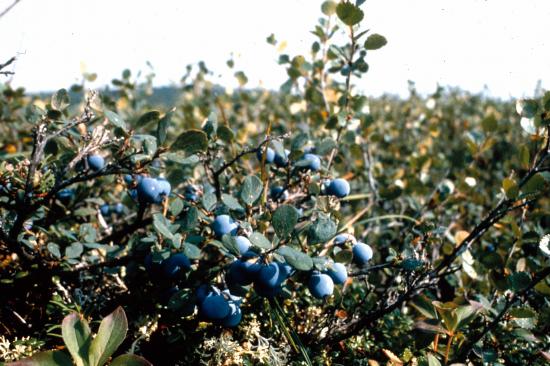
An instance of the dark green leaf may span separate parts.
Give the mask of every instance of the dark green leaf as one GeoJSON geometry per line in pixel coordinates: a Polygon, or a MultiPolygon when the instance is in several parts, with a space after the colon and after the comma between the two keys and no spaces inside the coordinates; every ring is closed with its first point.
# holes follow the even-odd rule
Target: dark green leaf
{"type": "Polygon", "coordinates": [[[208,146],[208,142],[207,135],[203,131],[197,130],[189,130],[184,132],[178,136],[175,142],[171,145],[170,149],[173,151],[181,150],[185,152],[189,155],[202,151],[206,150],[208,146]]]}
{"type": "Polygon", "coordinates": [[[199,259],[201,256],[201,250],[195,245],[185,241],[183,249],[183,253],[190,259],[199,259]]]}
{"type": "Polygon", "coordinates": [[[65,352],[61,351],[46,351],[35,354],[31,357],[19,361],[11,362],[5,366],[73,366],[73,363],[70,357],[65,352]]]}
{"type": "Polygon", "coordinates": [[[253,176],[247,176],[244,180],[240,194],[240,196],[243,202],[248,205],[252,205],[261,195],[263,190],[263,185],[261,180],[257,176],[251,175],[253,176]]]}
{"type": "Polygon", "coordinates": [[[77,258],[83,253],[83,246],[81,243],[75,242],[77,243],[73,243],[65,249],[65,255],[68,259],[77,258]]]}
{"type": "Polygon", "coordinates": [[[386,45],[387,41],[385,37],[379,34],[371,34],[366,40],[364,44],[364,47],[368,50],[374,50],[379,49],[386,45]]]}
{"type": "Polygon", "coordinates": [[[272,220],[272,224],[276,233],[280,238],[284,238],[292,232],[298,220],[299,216],[297,210],[293,206],[287,205],[282,205],[274,212],[272,220]]]}
{"type": "Polygon", "coordinates": [[[170,230],[166,219],[162,214],[163,213],[157,213],[153,215],[153,226],[155,229],[155,231],[167,239],[171,239],[173,238],[173,234],[170,230]]]}
{"type": "Polygon", "coordinates": [[[149,111],[140,116],[136,123],[136,126],[141,127],[145,126],[150,123],[158,121],[160,117],[160,112],[158,111],[149,111]]]}
{"type": "Polygon", "coordinates": [[[340,2],[336,8],[336,13],[339,19],[345,24],[349,26],[352,26],[359,23],[363,19],[364,15],[363,11],[359,8],[351,3],[345,2],[340,2]]]}
{"type": "Polygon", "coordinates": [[[52,97],[51,104],[54,109],[57,110],[62,111],[70,105],[70,100],[69,95],[66,89],[59,89],[52,97]]]}
{"type": "Polygon", "coordinates": [[[235,134],[234,133],[230,128],[224,125],[222,125],[217,128],[217,134],[220,139],[227,143],[230,143],[234,141],[235,134]]]}
{"type": "Polygon", "coordinates": [[[288,264],[289,264],[294,268],[298,270],[305,271],[310,271],[313,267],[313,260],[308,255],[304,253],[287,246],[283,246],[277,250],[277,253],[283,256],[288,264]]]}
{"type": "Polygon", "coordinates": [[[159,145],[163,145],[166,140],[167,135],[167,131],[170,124],[175,111],[176,110],[172,110],[168,112],[159,120],[157,127],[156,135],[159,145]]]}
{"type": "Polygon", "coordinates": [[[508,285],[510,289],[516,292],[526,289],[530,284],[531,279],[530,275],[526,272],[516,272],[518,273],[514,273],[507,278],[508,285]]]}
{"type": "Polygon", "coordinates": [[[320,216],[310,227],[308,231],[308,244],[314,244],[326,242],[333,238],[336,233],[337,229],[336,223],[329,218],[325,216],[320,216]]]}
{"type": "Polygon", "coordinates": [[[222,194],[222,201],[229,209],[234,210],[240,211],[244,211],[244,209],[240,204],[237,199],[232,196],[228,194],[222,194]]]}
{"type": "Polygon", "coordinates": [[[129,354],[125,354],[127,355],[121,355],[115,358],[110,364],[110,366],[153,366],[153,364],[148,361],[144,358],[140,356],[129,354]]]}
{"type": "Polygon", "coordinates": [[[258,232],[254,232],[250,235],[249,239],[252,244],[257,247],[263,249],[267,250],[271,249],[272,245],[270,241],[262,234],[258,232]]]}
{"type": "Polygon", "coordinates": [[[105,110],[104,114],[107,119],[115,126],[120,128],[124,130],[126,129],[126,125],[124,121],[118,114],[114,112],[109,110],[105,110]]]}

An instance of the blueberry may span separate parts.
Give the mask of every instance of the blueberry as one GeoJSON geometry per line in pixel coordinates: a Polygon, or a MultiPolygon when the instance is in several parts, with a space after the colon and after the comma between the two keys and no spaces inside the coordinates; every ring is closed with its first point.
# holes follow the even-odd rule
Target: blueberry
{"type": "Polygon", "coordinates": [[[105,216],[109,215],[110,211],[110,206],[108,204],[104,204],[100,206],[100,211],[103,216],[105,216]]]}
{"type": "Polygon", "coordinates": [[[321,165],[321,161],[319,156],[314,154],[309,153],[305,153],[301,159],[302,162],[300,166],[306,169],[312,170],[313,171],[317,171],[320,169],[321,165]]]}
{"type": "Polygon", "coordinates": [[[337,196],[335,197],[341,198],[346,197],[350,192],[350,185],[345,179],[339,178],[338,179],[332,180],[328,186],[326,190],[327,194],[337,196]]]}
{"type": "Polygon", "coordinates": [[[272,287],[268,286],[265,285],[255,280],[254,285],[254,289],[258,295],[263,297],[270,298],[274,297],[282,291],[282,290],[281,286],[272,287]]]}
{"type": "Polygon", "coordinates": [[[187,271],[191,268],[191,264],[188,258],[184,253],[178,253],[171,256],[163,262],[163,269],[164,275],[168,278],[173,279],[177,277],[177,276],[185,271],[187,271]]]}
{"type": "MultiPolygon", "coordinates": [[[[265,161],[266,164],[270,164],[274,162],[275,156],[275,151],[269,147],[268,146],[265,161]]],[[[257,152],[257,154],[256,154],[259,161],[262,162],[263,160],[264,146],[262,146],[257,152]]]]}
{"type": "Polygon", "coordinates": [[[159,262],[157,262],[153,261],[153,255],[149,252],[145,257],[144,261],[145,267],[147,271],[151,276],[156,278],[157,277],[161,275],[163,265],[163,261],[159,262]]]}
{"type": "Polygon", "coordinates": [[[260,264],[241,260],[237,258],[229,267],[226,277],[227,282],[238,285],[242,286],[246,286],[251,284],[256,278],[262,266],[260,264]]]}
{"type": "Polygon", "coordinates": [[[66,189],[60,190],[56,195],[59,200],[64,204],[66,204],[68,203],[74,198],[75,192],[73,189],[68,188],[66,189]]]}
{"type": "Polygon", "coordinates": [[[373,251],[371,247],[367,244],[359,242],[354,245],[353,244],[352,250],[353,256],[355,260],[359,265],[363,265],[367,263],[372,257],[373,255],[373,251]]]}
{"type": "Polygon", "coordinates": [[[222,320],[222,325],[226,327],[236,327],[240,322],[242,318],[242,313],[240,307],[234,302],[230,301],[229,306],[230,310],[228,315],[222,320]]]}
{"type": "Polygon", "coordinates": [[[317,298],[322,299],[331,295],[332,295],[334,288],[334,283],[332,279],[329,275],[320,273],[315,271],[310,277],[308,284],[309,290],[313,296],[317,298]]]}
{"type": "Polygon", "coordinates": [[[256,282],[263,286],[270,287],[274,288],[280,286],[282,282],[286,280],[287,276],[287,272],[285,268],[281,268],[281,264],[273,262],[266,265],[262,266],[259,272],[257,277],[256,282]]]}
{"type": "Polygon", "coordinates": [[[288,191],[283,188],[285,187],[279,186],[273,186],[270,190],[270,194],[271,198],[275,201],[283,201],[287,199],[288,199],[288,191]]]}
{"type": "Polygon", "coordinates": [[[157,181],[159,188],[160,195],[165,196],[169,196],[171,191],[171,184],[164,178],[158,178],[157,181]]]}
{"type": "Polygon", "coordinates": [[[238,224],[228,215],[223,214],[216,217],[212,224],[212,228],[217,238],[221,238],[223,235],[227,234],[236,235],[238,228],[238,224]]]}
{"type": "Polygon", "coordinates": [[[274,160],[275,165],[279,167],[285,167],[287,166],[289,161],[288,157],[290,153],[290,151],[286,149],[285,148],[285,152],[284,156],[281,155],[277,153],[275,153],[274,160]]]}
{"type": "Polygon", "coordinates": [[[184,196],[186,200],[193,202],[197,202],[199,199],[199,192],[197,188],[195,186],[191,185],[188,185],[184,187],[184,196]]]}
{"type": "Polygon", "coordinates": [[[124,177],[124,181],[127,185],[131,185],[134,181],[134,179],[132,175],[128,174],[127,173],[124,177]]]}
{"type": "Polygon", "coordinates": [[[221,293],[218,288],[215,287],[207,284],[201,284],[197,289],[195,293],[195,296],[197,300],[197,305],[201,305],[204,300],[205,300],[207,296],[213,293],[218,295],[221,294],[221,293]]]}
{"type": "Polygon", "coordinates": [[[114,211],[116,214],[120,214],[123,213],[124,207],[125,206],[121,203],[120,202],[116,203],[114,207],[114,211]]]}
{"type": "Polygon", "coordinates": [[[231,310],[228,302],[223,295],[219,294],[209,293],[200,305],[200,312],[203,317],[209,320],[220,320],[224,318],[230,314],[231,310]]]}
{"type": "Polygon", "coordinates": [[[93,155],[89,155],[87,158],[88,165],[91,170],[97,171],[102,170],[105,165],[105,161],[103,157],[99,155],[95,154],[93,155]]]}
{"type": "Polygon", "coordinates": [[[274,262],[278,265],[281,272],[281,276],[285,278],[283,279],[286,279],[291,276],[294,272],[294,268],[289,264],[285,262],[284,263],[280,262],[274,262]]]}
{"type": "Polygon", "coordinates": [[[247,238],[243,236],[238,236],[234,238],[237,244],[238,248],[238,249],[241,255],[243,255],[248,251],[252,244],[251,243],[248,238],[247,238]]]}
{"type": "Polygon", "coordinates": [[[138,200],[143,203],[154,203],[158,201],[160,194],[160,189],[158,183],[156,179],[147,177],[143,177],[139,182],[137,188],[137,192],[138,200]]]}
{"type": "Polygon", "coordinates": [[[341,233],[343,234],[338,234],[334,239],[333,243],[338,246],[343,245],[348,242],[350,242],[354,244],[356,243],[356,239],[353,235],[346,233],[341,233]]]}
{"type": "Polygon", "coordinates": [[[327,269],[326,274],[328,274],[332,279],[335,284],[342,284],[346,281],[348,276],[347,274],[347,270],[345,265],[341,263],[334,263],[328,268],[327,269]]]}

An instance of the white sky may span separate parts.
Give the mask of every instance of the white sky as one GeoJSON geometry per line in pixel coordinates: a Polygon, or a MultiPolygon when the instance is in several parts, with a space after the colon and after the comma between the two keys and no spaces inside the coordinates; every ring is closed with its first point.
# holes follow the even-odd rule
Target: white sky
{"type": "MultiPolygon", "coordinates": [[[[0,20],[0,63],[14,54],[19,54],[12,83],[32,91],[53,90],[69,86],[80,79],[82,62],[88,72],[97,72],[100,78],[90,87],[100,87],[119,75],[124,68],[147,71],[146,60],[151,63],[157,76],[155,85],[164,85],[179,82],[187,64],[202,60],[217,73],[215,79],[224,85],[235,86],[234,71],[243,69],[249,78],[249,86],[257,86],[261,81],[266,87],[276,88],[285,81],[285,69],[275,64],[279,53],[264,40],[271,33],[288,42],[287,53],[308,52],[314,36],[309,33],[320,16],[320,0],[211,0],[207,1],[69,0],[23,0],[0,20]],[[237,57],[235,70],[229,70],[225,63],[232,51],[237,57]]],[[[388,46],[367,56],[371,71],[357,85],[369,95],[377,95],[385,92],[407,94],[407,80],[414,80],[419,91],[426,93],[433,92],[437,84],[456,86],[475,92],[482,91],[485,85],[489,88],[489,94],[506,98],[532,95],[538,79],[546,89],[550,84],[550,50],[546,28],[550,18],[550,0],[367,0],[362,7],[366,14],[364,26],[388,38],[388,46]]],[[[1,11],[14,0],[0,0],[1,11]]]]}

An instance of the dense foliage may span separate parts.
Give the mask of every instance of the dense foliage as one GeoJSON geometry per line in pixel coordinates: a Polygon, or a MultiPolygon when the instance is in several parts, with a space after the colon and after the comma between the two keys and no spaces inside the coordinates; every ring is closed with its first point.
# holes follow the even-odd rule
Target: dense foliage
{"type": "MultiPolygon", "coordinates": [[[[426,98],[417,94],[412,83],[407,100],[394,97],[368,98],[354,89],[368,69],[368,54],[386,45],[385,37],[363,30],[363,1],[322,4],[322,16],[312,32],[317,38],[307,56],[280,54],[278,63],[287,70],[288,80],[278,91],[245,88],[248,80],[232,59],[227,62],[242,87],[230,91],[208,81],[212,73],[203,62],[187,68],[173,106],[151,102],[153,75],[135,78],[128,69],[103,92],[88,91],[85,84],[96,76],[85,73],[82,83],[44,98],[0,83],[0,295],[0,357],[9,362],[58,347],[61,333],[69,353],[58,351],[59,364],[85,365],[103,364],[111,354],[128,352],[143,356],[118,356],[126,362],[163,365],[212,364],[323,364],[366,365],[368,360],[396,364],[434,365],[461,362],[501,364],[543,364],[550,359],[550,283],[549,149],[550,93],[512,103],[442,88],[426,98]],[[110,313],[93,340],[87,319],[100,319],[110,313]],[[120,335],[112,345],[104,334],[108,327],[120,335]]],[[[278,47],[274,34],[266,41],[278,47]]]]}

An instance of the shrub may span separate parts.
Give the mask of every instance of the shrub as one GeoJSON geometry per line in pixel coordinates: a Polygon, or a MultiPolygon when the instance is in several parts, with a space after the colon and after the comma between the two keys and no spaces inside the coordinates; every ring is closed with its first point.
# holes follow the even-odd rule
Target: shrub
{"type": "MultiPolygon", "coordinates": [[[[45,340],[44,350],[56,346],[49,334],[58,320],[74,310],[94,317],[120,305],[130,314],[130,344],[121,343],[157,364],[195,364],[206,355],[219,363],[265,364],[306,363],[364,364],[369,360],[434,364],[460,361],[523,364],[546,357],[549,306],[548,219],[550,95],[518,101],[515,108],[508,103],[441,88],[426,99],[418,95],[411,83],[411,96],[405,100],[386,96],[375,100],[354,92],[354,83],[368,72],[367,55],[386,44],[385,37],[362,30],[362,1],[322,4],[323,17],[315,27],[310,56],[280,54],[279,61],[290,77],[279,91],[245,89],[246,75],[241,71],[234,72],[242,87],[231,92],[209,82],[210,71],[204,63],[188,67],[173,105],[151,105],[151,76],[143,83],[127,70],[113,82],[113,89],[99,94],[78,86],[43,99],[6,84],[0,86],[2,161],[0,165],[0,290],[7,303],[0,309],[3,327],[16,337],[29,336],[45,340]],[[100,165],[92,156],[103,158],[100,165]]],[[[277,46],[274,35],[266,40],[277,46]]]]}

